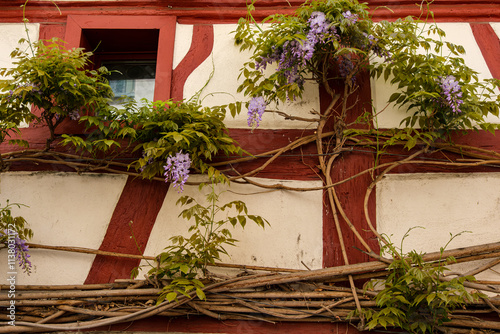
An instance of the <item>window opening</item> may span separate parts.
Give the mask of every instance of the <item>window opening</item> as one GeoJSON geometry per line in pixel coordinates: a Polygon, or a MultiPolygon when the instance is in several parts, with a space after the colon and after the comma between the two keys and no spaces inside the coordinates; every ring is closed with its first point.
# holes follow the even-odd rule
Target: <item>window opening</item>
{"type": "Polygon", "coordinates": [[[154,97],[159,30],[157,29],[83,29],[83,44],[88,49],[93,50],[94,54],[94,63],[96,67],[105,66],[112,72],[108,79],[115,96],[112,102],[113,106],[127,101],[127,99],[135,99],[139,106],[143,104],[140,99],[146,99],[152,101],[154,97]]]}
{"type": "Polygon", "coordinates": [[[140,105],[141,99],[146,99],[152,101],[154,97],[156,61],[152,60],[126,60],[122,61],[102,61],[101,64],[111,71],[111,75],[108,77],[109,83],[115,95],[113,100],[113,104],[118,104],[122,102],[126,102],[127,99],[135,99],[140,105]]]}

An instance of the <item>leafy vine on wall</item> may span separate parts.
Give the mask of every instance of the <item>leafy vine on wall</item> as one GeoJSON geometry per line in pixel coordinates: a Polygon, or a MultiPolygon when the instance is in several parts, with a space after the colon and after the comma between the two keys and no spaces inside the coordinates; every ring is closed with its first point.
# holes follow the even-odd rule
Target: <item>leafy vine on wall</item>
{"type": "MultiPolygon", "coordinates": [[[[432,21],[431,16],[373,23],[367,5],[348,0],[308,1],[292,15],[275,14],[265,19],[265,27],[252,18],[255,3],[249,4],[247,17],[240,20],[235,35],[235,42],[241,51],[250,50],[253,54],[241,70],[239,92],[243,92],[251,100],[210,108],[201,106],[197,100],[150,102],[140,106],[133,100],[118,107],[110,106],[112,92],[106,79],[107,69],[86,70],[91,54],[80,49],[67,50],[59,40],[40,41],[33,44],[34,55],[17,49],[13,54],[17,67],[0,71],[11,78],[0,83],[0,139],[13,145],[30,145],[19,137],[21,122],[34,122],[50,131],[44,149],[25,149],[2,154],[2,169],[21,162],[56,163],[81,171],[113,172],[170,182],[181,192],[191,172],[207,174],[212,182],[241,182],[267,188],[295,191],[325,190],[331,207],[345,265],[350,265],[342,230],[341,217],[371,257],[388,265],[387,290],[377,296],[375,310],[365,308],[353,274],[346,275],[355,310],[350,319],[358,322],[361,329],[394,326],[413,332],[437,331],[450,320],[449,315],[457,308],[486,296],[468,292],[464,287],[474,279],[470,276],[443,281],[444,264],[439,258],[429,265],[423,254],[398,252],[389,241],[377,232],[370,218],[368,202],[375,185],[390,171],[406,164],[434,165],[448,168],[484,166],[493,167],[500,162],[500,153],[453,143],[456,133],[482,129],[494,133],[500,126],[486,122],[488,115],[499,116],[499,81],[494,79],[479,81],[477,72],[466,65],[462,57],[465,48],[444,41],[445,33],[432,21]],[[248,109],[248,125],[254,130],[264,121],[267,113],[276,113],[286,119],[306,121],[316,125],[315,134],[302,137],[282,148],[259,155],[250,155],[230,137],[224,123],[227,113],[236,116],[244,106],[248,109]],[[316,146],[322,188],[293,188],[282,185],[263,185],[249,178],[259,173],[286,152],[311,144],[316,146]],[[355,106],[360,106],[360,78],[367,74],[388,81],[397,89],[388,102],[406,110],[408,115],[397,129],[380,130],[376,127],[378,111],[368,107],[352,122],[348,121],[355,106]],[[373,175],[363,200],[366,225],[392,257],[385,258],[376,253],[347,216],[336,191],[337,186],[365,174],[373,175]],[[329,105],[320,113],[314,111],[309,119],[287,115],[270,107],[301,99],[307,81],[316,82],[329,95],[329,105]],[[355,148],[364,148],[376,157],[374,166],[340,182],[332,182],[332,171],[336,161],[355,148]],[[56,131],[68,118],[86,126],[85,132],[60,134],[56,131]],[[257,159],[266,161],[254,170],[241,174],[230,167],[234,164],[257,159]],[[405,147],[409,153],[402,159],[383,163],[381,158],[394,147],[405,147]],[[470,159],[444,161],[420,159],[424,155],[450,152],[470,159]],[[416,287],[397,305],[386,302],[399,293],[400,281],[416,287]],[[213,163],[212,159],[220,154],[228,157],[225,162],[213,163]],[[219,166],[229,166],[228,174],[221,170],[219,166]],[[130,158],[130,164],[120,162],[123,157],[130,158]],[[421,311],[422,301],[430,310],[421,311]],[[413,294],[418,288],[426,293],[413,294]]],[[[205,287],[199,278],[206,274],[207,263],[214,266],[224,243],[233,243],[229,230],[211,216],[207,208],[199,206],[183,213],[184,218],[195,217],[191,238],[173,237],[176,244],[158,258],[158,265],[149,273],[161,289],[159,305],[174,301],[182,306],[194,293],[202,300],[214,286],[205,287]],[[222,227],[214,238],[221,242],[208,247],[200,228],[222,227]],[[165,276],[170,280],[159,284],[165,276]]],[[[234,202],[238,215],[229,222],[234,226],[248,218],[263,226],[265,219],[248,215],[244,204],[234,202]]],[[[216,193],[208,201],[216,208],[216,193]]],[[[265,279],[252,286],[263,286],[265,279]]],[[[342,321],[350,321],[344,313],[342,321]]],[[[183,198],[184,204],[192,200],[183,198]]]]}

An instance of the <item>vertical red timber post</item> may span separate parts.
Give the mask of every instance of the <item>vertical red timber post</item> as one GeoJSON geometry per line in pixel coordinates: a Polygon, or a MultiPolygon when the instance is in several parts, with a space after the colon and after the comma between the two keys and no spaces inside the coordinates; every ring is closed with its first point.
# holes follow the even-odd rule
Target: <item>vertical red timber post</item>
{"type": "Polygon", "coordinates": [[[471,28],[476,41],[480,49],[486,63],[490,71],[492,76],[497,79],[500,79],[500,62],[499,58],[500,52],[500,40],[498,36],[489,23],[471,23],[471,28]]]}
{"type": "MultiPolygon", "coordinates": [[[[339,202],[351,222],[373,251],[377,252],[379,248],[377,241],[369,229],[365,219],[363,210],[365,193],[372,180],[370,174],[365,174],[350,181],[334,187],[339,202]]],[[[333,211],[328,198],[328,192],[325,189],[323,203],[323,267],[339,266],[346,264],[343,258],[340,243],[333,216],[333,211]]],[[[335,159],[331,173],[331,178],[333,183],[344,180],[373,166],[373,157],[363,152],[359,153],[354,150],[350,152],[345,152],[335,159]]],[[[372,111],[371,98],[370,77],[368,72],[364,71],[356,77],[359,87],[358,91],[348,98],[348,104],[357,103],[347,114],[346,124],[352,123],[364,113],[372,111]]],[[[347,253],[349,264],[369,261],[370,257],[361,251],[366,251],[336,208],[339,217],[340,227],[347,253]]],[[[375,194],[372,194],[368,203],[371,221],[375,221],[375,194]]],[[[325,110],[330,102],[330,98],[323,89],[321,93],[321,111],[325,110]]],[[[343,85],[337,84],[334,88],[343,96],[343,85]]],[[[329,122],[323,131],[333,131],[333,125],[329,122]]]]}

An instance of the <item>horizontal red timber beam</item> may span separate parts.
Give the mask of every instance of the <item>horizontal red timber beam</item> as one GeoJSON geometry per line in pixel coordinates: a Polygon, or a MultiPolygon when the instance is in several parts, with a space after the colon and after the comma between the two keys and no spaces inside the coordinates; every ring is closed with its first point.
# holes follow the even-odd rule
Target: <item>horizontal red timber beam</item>
{"type": "MultiPolygon", "coordinates": [[[[495,163],[489,166],[487,164],[481,165],[472,165],[481,160],[479,157],[469,156],[464,152],[470,151],[479,155],[487,155],[486,151],[490,151],[500,154],[500,143],[498,139],[500,135],[500,130],[497,130],[495,135],[485,131],[469,131],[465,133],[460,132],[452,136],[453,144],[449,145],[451,152],[443,148],[448,145],[445,142],[437,143],[433,146],[428,148],[426,152],[413,160],[419,163],[413,163],[403,164],[391,170],[390,173],[427,173],[431,172],[438,173],[478,173],[499,172],[499,164],[495,163]],[[477,147],[480,150],[471,150],[467,148],[477,147]],[[452,160],[461,164],[451,164],[452,160]]],[[[399,161],[420,150],[426,148],[422,145],[418,145],[410,151],[400,146],[389,148],[382,154],[379,161],[379,165],[399,161]]],[[[490,153],[488,157],[494,157],[490,153]]],[[[500,158],[494,160],[500,160],[500,158]]]]}
{"type": "MultiPolygon", "coordinates": [[[[152,1],[129,0],[115,1],[53,1],[33,1],[29,1],[26,11],[26,17],[32,22],[64,22],[67,15],[169,15],[178,16],[178,23],[219,23],[236,22],[239,18],[247,16],[246,0],[218,0],[204,1],[200,0],[152,1]],[[54,3],[58,6],[59,10],[55,7],[54,3]]],[[[469,0],[435,0],[429,8],[434,12],[435,20],[443,22],[495,22],[500,21],[500,5],[497,1],[469,0]]],[[[416,4],[416,0],[393,1],[389,0],[372,0],[367,2],[371,9],[374,21],[387,20],[409,16],[420,16],[421,10],[416,4]]],[[[282,1],[263,0],[256,3],[256,11],[252,14],[258,20],[275,13],[291,13],[304,2],[296,0],[282,1]]],[[[22,11],[20,7],[25,1],[14,1],[0,0],[0,22],[22,22],[22,11]]]]}
{"type": "MultiPolygon", "coordinates": [[[[216,156],[213,160],[207,162],[217,164],[217,168],[231,175],[244,174],[260,167],[275,154],[275,151],[304,136],[313,135],[313,130],[294,129],[274,130],[256,130],[252,133],[251,129],[229,129],[230,136],[245,150],[252,155],[267,154],[263,156],[239,156],[227,157],[222,155],[216,156]],[[243,160],[230,164],[223,164],[221,162],[243,158],[243,160]]],[[[287,150],[271,163],[258,173],[251,176],[289,180],[319,180],[318,160],[315,142],[311,140],[309,144],[293,150],[287,150]]],[[[12,133],[12,139],[23,139],[29,142],[29,150],[45,150],[47,139],[50,135],[47,126],[32,126],[21,129],[22,135],[18,136],[12,133]]],[[[23,162],[10,165],[11,170],[20,171],[33,171],[52,170],[74,172],[74,169],[63,165],[45,164],[39,162],[33,163],[23,162]]],[[[60,145],[57,138],[51,145],[52,151],[73,154],[78,154],[71,145],[67,146],[60,145]]],[[[26,150],[25,147],[5,143],[0,144],[0,153],[8,153],[26,150]]],[[[125,162],[129,162],[137,158],[137,153],[133,154],[126,152],[123,157],[125,162]]],[[[68,121],[66,127],[71,130],[79,127],[76,121],[68,121]]],[[[123,147],[128,146],[123,142],[123,147]]],[[[82,133],[81,130],[75,133],[82,133]]]]}
{"type": "MultiPolygon", "coordinates": [[[[218,167],[231,175],[236,175],[235,170],[240,174],[245,174],[263,165],[269,159],[273,156],[272,151],[284,147],[302,137],[314,134],[314,130],[293,129],[271,130],[263,129],[259,129],[252,131],[248,129],[229,129],[229,135],[238,142],[239,145],[249,153],[253,155],[257,155],[265,153],[271,153],[258,158],[218,167]]],[[[318,176],[319,175],[317,151],[315,142],[313,141],[306,145],[293,150],[289,150],[284,152],[268,166],[258,173],[252,176],[266,178],[271,178],[289,180],[320,180],[318,176]]],[[[219,157],[214,162],[228,161],[226,157],[219,157]]],[[[235,160],[239,157],[233,157],[235,160]]]]}
{"type": "Polygon", "coordinates": [[[332,319],[325,318],[325,322],[303,322],[299,321],[285,322],[248,321],[252,318],[245,320],[226,320],[222,321],[204,316],[191,316],[188,318],[181,317],[175,318],[153,317],[132,322],[100,328],[96,328],[96,330],[132,332],[140,331],[174,333],[172,332],[193,333],[219,333],[232,334],[247,333],[270,334],[278,333],[297,334],[356,334],[360,333],[354,326],[344,323],[334,323],[332,319]]]}

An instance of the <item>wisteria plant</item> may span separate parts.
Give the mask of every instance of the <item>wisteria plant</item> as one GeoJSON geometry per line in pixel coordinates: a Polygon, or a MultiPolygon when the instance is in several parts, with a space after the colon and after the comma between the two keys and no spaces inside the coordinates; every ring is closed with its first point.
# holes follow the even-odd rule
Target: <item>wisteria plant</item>
{"type": "Polygon", "coordinates": [[[479,73],[466,65],[462,57],[466,50],[462,46],[443,41],[446,33],[435,24],[429,24],[409,17],[405,19],[399,19],[394,22],[380,22],[375,28],[375,35],[386,40],[386,49],[391,56],[389,61],[374,64],[371,72],[374,77],[383,76],[385,80],[390,82],[397,90],[388,101],[406,110],[409,116],[402,121],[403,125],[412,128],[417,126],[424,130],[435,133],[437,137],[442,137],[452,130],[463,130],[479,128],[493,132],[499,126],[487,122],[485,118],[489,115],[499,116],[500,106],[500,96],[498,92],[500,81],[495,79],[479,80],[479,73]]]}
{"type": "MultiPolygon", "coordinates": [[[[118,108],[112,107],[96,115],[86,115],[81,117],[81,121],[88,127],[90,133],[85,137],[64,134],[62,143],[66,145],[72,145],[83,151],[94,153],[99,152],[119,151],[125,145],[130,146],[134,152],[142,152],[141,156],[131,163],[130,167],[138,171],[142,177],[150,179],[154,177],[163,176],[177,188],[181,191],[191,169],[207,175],[215,180],[224,182],[228,179],[215,168],[209,165],[210,160],[218,154],[233,155],[241,155],[244,151],[228,133],[224,122],[226,111],[230,107],[226,105],[209,108],[203,107],[195,101],[167,101],[145,102],[140,108],[135,101],[131,101],[118,108]]],[[[232,105],[234,112],[241,106],[232,105]]]]}
{"type": "MultiPolygon", "coordinates": [[[[168,279],[168,283],[164,286],[157,302],[160,303],[165,300],[171,301],[176,300],[179,294],[190,297],[189,292],[195,292],[199,299],[206,299],[202,290],[203,285],[200,279],[208,276],[207,266],[214,265],[216,261],[221,261],[222,255],[229,255],[226,246],[235,246],[238,240],[233,238],[230,228],[240,226],[244,228],[249,220],[263,228],[270,223],[261,216],[249,214],[246,204],[242,201],[238,200],[231,201],[224,204],[219,203],[222,192],[217,191],[215,182],[211,182],[211,192],[206,195],[204,203],[198,201],[190,196],[183,196],[178,199],[177,204],[190,207],[183,210],[178,217],[188,220],[193,220],[193,224],[188,228],[189,236],[176,235],[170,238],[171,245],[165,248],[165,251],[157,256],[157,264],[149,270],[148,275],[156,280],[168,279]]],[[[138,274],[138,267],[132,273],[133,278],[138,274]]]]}
{"type": "Polygon", "coordinates": [[[337,115],[335,123],[341,124],[351,106],[345,103],[349,95],[357,89],[356,77],[366,70],[374,77],[381,77],[390,82],[396,90],[388,102],[404,108],[409,116],[403,120],[402,125],[412,129],[418,126],[429,133],[431,139],[442,138],[452,130],[478,128],[494,131],[499,125],[487,123],[486,116],[499,114],[500,98],[498,94],[499,80],[492,79],[481,82],[478,78],[478,73],[466,65],[461,55],[465,52],[462,46],[443,41],[445,33],[434,24],[411,17],[390,22],[385,21],[374,24],[366,4],[348,0],[307,1],[292,15],[275,14],[261,21],[269,25],[263,28],[251,16],[256,3],[250,4],[248,18],[240,20],[235,36],[236,44],[243,50],[252,49],[253,55],[241,70],[242,83],[238,89],[251,98],[248,104],[248,122],[251,127],[257,127],[267,106],[272,103],[281,103],[302,97],[306,80],[312,80],[323,86],[335,103],[342,96],[338,105],[324,112],[324,116],[337,115]],[[345,84],[338,86],[339,80],[345,84]]]}
{"type": "Polygon", "coordinates": [[[251,98],[248,105],[249,125],[254,127],[258,126],[266,105],[272,103],[280,103],[301,98],[306,80],[312,80],[322,85],[332,97],[339,93],[333,90],[332,83],[337,80],[346,82],[350,85],[355,84],[357,75],[368,66],[368,59],[374,55],[382,57],[388,56],[385,50],[385,41],[373,36],[373,23],[370,19],[366,4],[360,4],[355,1],[341,0],[339,1],[312,1],[301,6],[294,15],[275,14],[263,20],[262,23],[268,23],[264,30],[253,19],[251,12],[255,8],[253,3],[249,7],[249,17],[240,20],[235,36],[235,40],[241,51],[251,49],[254,53],[241,70],[242,83],[238,89],[251,98]]]}
{"type": "MultiPolygon", "coordinates": [[[[398,327],[410,333],[435,333],[438,327],[451,320],[451,312],[467,303],[476,301],[484,295],[476,291],[471,291],[465,287],[465,283],[475,281],[474,276],[461,276],[445,279],[445,273],[449,270],[446,266],[457,262],[453,257],[443,258],[435,263],[430,263],[423,260],[425,254],[412,250],[408,252],[403,252],[403,244],[411,229],[402,237],[400,248],[389,241],[381,248],[381,253],[389,255],[393,260],[388,267],[389,274],[383,284],[382,290],[378,292],[375,300],[377,305],[377,310],[365,309],[362,314],[368,322],[365,328],[371,330],[378,327],[398,327]]],[[[451,233],[447,244],[440,248],[441,255],[452,240],[464,232],[453,235],[451,233]]],[[[373,290],[373,282],[369,282],[366,287],[373,290]]],[[[351,315],[357,314],[356,310],[351,315]]]]}
{"type": "Polygon", "coordinates": [[[2,132],[0,139],[4,140],[17,130],[22,121],[28,123],[34,121],[47,126],[50,132],[50,136],[47,141],[48,146],[53,142],[56,136],[55,129],[67,118],[77,120],[81,115],[90,111],[97,113],[108,107],[108,102],[113,93],[106,79],[108,72],[104,67],[94,70],[88,69],[91,53],[79,48],[67,49],[62,41],[58,39],[42,40],[30,44],[33,54],[18,48],[11,53],[16,67],[0,69],[0,75],[7,78],[0,81],[0,115],[0,128],[2,132]]]}
{"type": "MultiPolygon", "coordinates": [[[[0,243],[4,245],[8,250],[8,264],[9,266],[16,262],[23,271],[29,275],[31,273],[32,265],[30,259],[29,248],[26,242],[33,237],[33,232],[28,226],[27,222],[23,216],[13,216],[12,211],[14,207],[20,208],[22,205],[15,203],[10,203],[7,201],[6,205],[0,209],[0,243]]],[[[15,271],[12,267],[9,271],[15,271]]]]}

